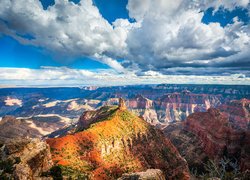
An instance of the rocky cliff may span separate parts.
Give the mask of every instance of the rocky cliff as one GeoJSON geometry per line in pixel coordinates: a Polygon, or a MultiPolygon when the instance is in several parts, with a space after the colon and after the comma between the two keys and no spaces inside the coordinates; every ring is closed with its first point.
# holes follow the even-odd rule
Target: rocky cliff
{"type": "Polygon", "coordinates": [[[193,133],[199,137],[203,143],[204,150],[208,156],[213,157],[220,157],[228,155],[229,156],[239,157],[239,153],[241,152],[242,144],[244,140],[245,136],[245,132],[242,130],[233,128],[229,121],[228,115],[219,111],[220,110],[211,108],[206,112],[202,112],[191,114],[187,119],[185,123],[185,127],[187,131],[189,131],[193,133]]]}
{"type": "MultiPolygon", "coordinates": [[[[187,116],[195,112],[204,112],[211,107],[216,107],[220,105],[222,100],[222,96],[218,95],[198,94],[194,94],[188,91],[183,91],[180,93],[176,93],[166,94],[154,100],[151,100],[141,95],[137,95],[133,97],[128,98],[126,104],[128,105],[128,109],[140,116],[145,120],[150,123],[154,125],[159,124],[166,125],[170,124],[174,122],[183,121],[185,120],[187,116]]],[[[112,98],[104,103],[108,105],[118,104],[118,98],[112,98]]]]}
{"type": "Polygon", "coordinates": [[[250,167],[248,162],[250,161],[249,142],[249,133],[250,131],[248,127],[245,123],[249,120],[248,116],[249,110],[247,110],[248,105],[246,105],[247,100],[242,100],[237,102],[235,101],[233,102],[235,110],[231,107],[225,109],[226,106],[222,106],[224,111],[222,112],[217,109],[211,108],[206,112],[197,112],[189,115],[186,121],[177,125],[172,125],[164,129],[165,134],[173,143],[188,162],[190,166],[198,166],[202,164],[207,158],[212,159],[219,160],[225,157],[236,159],[241,165],[242,169],[249,169],[250,167]],[[244,119],[244,127],[243,125],[240,120],[244,119]]]}
{"type": "Polygon", "coordinates": [[[201,94],[194,94],[188,91],[184,91],[180,93],[174,93],[165,95],[155,101],[155,107],[158,118],[161,123],[168,124],[172,122],[181,121],[185,120],[188,116],[189,115],[195,112],[203,112],[210,108],[211,107],[216,107],[221,104],[221,98],[220,96],[201,94]]]}
{"type": "Polygon", "coordinates": [[[250,100],[246,99],[243,99],[239,100],[233,100],[227,103],[220,106],[219,107],[220,111],[225,112],[228,116],[230,122],[235,128],[244,129],[246,130],[249,129],[250,117],[250,100]]]}
{"type": "MultiPolygon", "coordinates": [[[[122,108],[114,107],[102,107],[102,112],[105,108],[108,113],[106,114],[99,112],[95,112],[103,114],[100,119],[95,115],[91,116],[95,119],[87,117],[84,130],[71,135],[67,135],[63,137],[59,138],[48,139],[47,141],[51,147],[52,151],[53,161],[58,165],[82,172],[86,173],[90,179],[116,179],[126,172],[131,172],[144,171],[151,168],[161,169],[167,179],[189,179],[189,174],[186,162],[179,154],[175,147],[166,139],[161,131],[156,129],[152,126],[126,109],[123,103],[122,108]]],[[[84,116],[80,120],[84,125],[84,116]]]]}
{"type": "Polygon", "coordinates": [[[208,156],[204,151],[203,147],[203,143],[199,137],[192,133],[184,129],[184,125],[183,127],[184,122],[177,122],[179,123],[172,124],[164,128],[163,131],[166,137],[170,139],[170,140],[173,144],[178,150],[183,158],[188,162],[189,169],[191,170],[195,169],[200,173],[204,172],[203,164],[207,161],[209,157],[208,156]]]}
{"type": "Polygon", "coordinates": [[[1,144],[0,151],[0,179],[6,179],[27,180],[40,179],[43,172],[48,171],[53,165],[49,148],[48,144],[37,139],[12,139],[1,144]]]}

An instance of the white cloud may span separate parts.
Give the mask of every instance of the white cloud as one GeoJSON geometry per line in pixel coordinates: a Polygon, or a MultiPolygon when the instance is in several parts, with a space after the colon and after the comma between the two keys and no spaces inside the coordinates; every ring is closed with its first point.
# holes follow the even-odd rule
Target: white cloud
{"type": "Polygon", "coordinates": [[[106,69],[95,71],[81,70],[71,69],[64,67],[44,67],[40,69],[16,68],[0,68],[0,86],[6,85],[29,86],[73,86],[94,85],[105,86],[122,85],[145,84],[175,83],[180,84],[243,84],[250,85],[250,79],[243,74],[236,74],[229,76],[204,76],[182,75],[164,75],[158,72],[153,71],[149,71],[139,74],[139,76],[133,73],[120,74],[115,71],[106,69]]]}
{"type": "MultiPolygon", "coordinates": [[[[91,0],[82,0],[79,5],[67,0],[56,0],[55,5],[51,6],[46,10],[44,10],[39,0],[1,0],[0,5],[0,18],[5,21],[0,21],[0,30],[5,33],[15,38],[25,44],[29,44],[42,47],[64,58],[79,57],[87,56],[112,66],[112,68],[116,68],[118,66],[114,59],[113,60],[107,59],[106,54],[112,54],[113,57],[122,56],[125,52],[126,31],[119,27],[115,28],[105,20],[99,12],[98,8],[93,5],[91,0]],[[33,39],[25,39],[26,34],[35,38],[33,39]]],[[[117,68],[120,70],[121,66],[117,68]]]]}
{"type": "Polygon", "coordinates": [[[247,8],[249,4],[250,1],[248,0],[201,0],[201,3],[199,4],[203,5],[204,8],[214,7],[216,11],[217,10],[221,7],[223,7],[227,9],[232,10],[236,7],[240,7],[247,8]]]}
{"type": "Polygon", "coordinates": [[[209,7],[219,8],[221,5],[230,10],[234,9],[236,6],[247,7],[249,1],[188,1],[182,0],[168,1],[164,0],[154,1],[148,0],[142,3],[140,0],[129,0],[127,7],[129,11],[129,15],[141,23],[140,28],[135,28],[130,31],[127,41],[129,50],[129,59],[135,63],[138,63],[140,68],[146,70],[154,69],[165,73],[167,69],[173,68],[200,67],[230,67],[233,60],[236,61],[240,67],[243,62],[248,62],[248,72],[250,68],[250,59],[242,58],[242,53],[246,56],[250,57],[250,28],[249,24],[245,25],[236,18],[233,24],[230,24],[223,28],[219,23],[214,23],[206,24],[202,23],[203,11],[209,7]]]}
{"type": "MultiPolygon", "coordinates": [[[[67,0],[56,0],[54,5],[44,10],[39,0],[0,0],[0,32],[11,36],[24,44],[29,44],[40,47],[45,48],[49,51],[65,59],[73,57],[89,57],[106,64],[118,72],[127,74],[127,71],[137,71],[136,74],[141,74],[147,76],[151,76],[151,72],[158,72],[158,74],[194,74],[199,75],[203,73],[209,73],[213,75],[226,75],[242,73],[249,77],[250,75],[250,25],[239,22],[239,18],[235,17],[233,23],[223,27],[218,23],[214,23],[206,24],[202,23],[202,18],[206,9],[210,7],[214,7],[216,12],[221,7],[231,10],[237,7],[241,7],[249,9],[249,0],[200,0],[194,0],[190,1],[184,0],[143,0],[129,0],[127,7],[130,17],[136,19],[137,22],[131,23],[126,19],[117,19],[111,24],[102,17],[97,7],[94,6],[91,0],[81,0],[79,4],[76,4],[67,0]],[[123,63],[118,62],[117,59],[125,59],[123,63]],[[30,36],[35,38],[26,38],[24,36],[30,36]]],[[[55,76],[67,79],[72,76],[68,75],[61,76],[61,71],[55,71],[55,76]]],[[[28,76],[31,70],[26,70],[22,72],[24,77],[28,76]]],[[[70,71],[77,77],[79,72],[70,71]]]]}

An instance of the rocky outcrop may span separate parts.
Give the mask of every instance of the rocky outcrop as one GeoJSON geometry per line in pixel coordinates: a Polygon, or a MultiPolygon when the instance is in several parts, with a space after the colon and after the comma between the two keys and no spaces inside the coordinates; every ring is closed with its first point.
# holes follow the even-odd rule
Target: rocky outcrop
{"type": "MultiPolygon", "coordinates": [[[[161,169],[167,179],[189,179],[189,174],[186,162],[180,155],[176,149],[169,140],[166,139],[161,131],[156,129],[145,121],[126,110],[122,110],[116,107],[116,109],[109,110],[109,115],[102,116],[101,120],[96,121],[97,116],[91,116],[95,119],[87,119],[88,122],[93,122],[94,124],[88,124],[88,128],[74,134],[65,136],[60,138],[48,139],[47,141],[53,150],[52,153],[54,162],[60,165],[66,166],[87,173],[91,179],[116,179],[126,172],[144,171],[151,168],[161,169]]],[[[107,111],[111,107],[103,107],[107,111]]]]}
{"type": "Polygon", "coordinates": [[[48,144],[37,139],[13,139],[7,142],[6,142],[1,145],[0,157],[1,165],[0,174],[0,178],[8,178],[12,179],[13,178],[18,180],[37,179],[41,178],[42,173],[48,171],[52,167],[53,163],[51,159],[51,156],[48,144]]]}
{"type": "Polygon", "coordinates": [[[203,143],[204,150],[209,157],[213,158],[227,156],[239,157],[245,136],[245,132],[242,130],[233,128],[230,123],[227,114],[223,113],[216,109],[211,108],[206,112],[201,112],[190,115],[187,119],[185,123],[185,129],[193,133],[199,137],[203,143]]]}
{"type": "Polygon", "coordinates": [[[117,109],[117,106],[104,106],[96,110],[90,111],[86,111],[81,115],[77,124],[76,132],[81,131],[90,127],[90,125],[98,122],[103,120],[104,119],[108,118],[109,115],[117,109]]]}
{"type": "Polygon", "coordinates": [[[127,174],[123,174],[118,180],[132,180],[130,179],[139,180],[147,179],[158,180],[165,180],[165,178],[164,174],[161,170],[157,169],[149,169],[144,172],[139,172],[127,174]]]}
{"type": "Polygon", "coordinates": [[[220,111],[225,112],[228,116],[230,122],[235,128],[244,129],[246,130],[249,129],[250,117],[250,100],[246,99],[242,99],[240,100],[233,100],[229,102],[226,104],[224,104],[219,107],[220,111]]]}
{"type": "Polygon", "coordinates": [[[200,173],[204,172],[203,163],[204,163],[208,160],[208,156],[204,151],[203,147],[203,143],[199,137],[192,133],[184,129],[184,125],[183,127],[184,122],[177,122],[179,123],[172,124],[164,128],[163,131],[165,135],[173,144],[178,150],[181,155],[188,163],[189,169],[192,170],[196,169],[199,173],[200,173]]]}
{"type": "Polygon", "coordinates": [[[159,123],[159,122],[156,111],[154,107],[154,105],[153,101],[149,99],[142,96],[143,95],[138,95],[133,98],[128,99],[128,106],[130,110],[140,116],[145,120],[151,124],[155,125],[159,123]]]}
{"type": "MultiPolygon", "coordinates": [[[[133,97],[127,99],[125,104],[127,104],[127,108],[131,111],[139,116],[141,116],[143,119],[151,124],[155,125],[159,123],[156,111],[154,107],[154,105],[153,101],[141,95],[137,95],[133,97]]],[[[103,104],[110,105],[114,105],[119,104],[119,98],[112,98],[110,99],[103,104]]]]}
{"type": "Polygon", "coordinates": [[[210,108],[211,107],[216,107],[221,104],[220,96],[201,94],[194,94],[188,91],[184,91],[180,93],[174,93],[165,95],[155,101],[155,107],[158,118],[161,123],[168,124],[172,122],[180,121],[184,121],[188,116],[189,115],[195,112],[203,112],[210,108]]]}
{"type": "Polygon", "coordinates": [[[123,98],[119,98],[119,107],[118,105],[119,110],[127,110],[127,108],[125,100],[123,98]]]}
{"type": "Polygon", "coordinates": [[[220,109],[211,108],[206,112],[197,112],[190,115],[187,118],[185,122],[170,125],[163,129],[164,133],[178,149],[180,153],[187,161],[190,168],[196,168],[202,171],[203,163],[209,159],[220,160],[225,157],[235,160],[240,163],[241,170],[245,170],[250,168],[250,157],[249,146],[250,142],[249,115],[249,100],[244,99],[239,101],[232,101],[225,105],[221,105],[220,109]]]}

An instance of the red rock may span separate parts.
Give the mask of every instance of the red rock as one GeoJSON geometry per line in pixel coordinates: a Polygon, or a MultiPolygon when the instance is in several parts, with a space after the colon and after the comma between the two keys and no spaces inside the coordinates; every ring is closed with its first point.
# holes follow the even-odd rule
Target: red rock
{"type": "Polygon", "coordinates": [[[195,94],[191,93],[188,91],[184,91],[181,93],[175,93],[167,94],[163,96],[155,101],[155,108],[160,122],[167,124],[171,122],[177,121],[181,121],[185,120],[187,116],[195,112],[203,112],[210,108],[211,107],[215,107],[221,104],[220,103],[221,96],[210,95],[204,94],[195,94]]]}
{"type": "MultiPolygon", "coordinates": [[[[249,152],[249,136],[249,129],[244,129],[236,127],[231,122],[229,117],[234,117],[235,110],[231,114],[219,111],[218,109],[211,108],[206,112],[200,112],[192,114],[189,116],[184,124],[184,128],[188,131],[193,133],[200,139],[203,144],[203,149],[206,154],[212,159],[221,159],[223,156],[234,157],[241,160],[241,164],[245,169],[250,168],[249,163],[250,159],[249,152]]],[[[241,111],[237,113],[242,113],[241,111]]]]}
{"type": "MultiPolygon", "coordinates": [[[[165,138],[162,132],[127,110],[122,110],[114,106],[113,108],[109,106],[110,107],[103,107],[95,112],[91,111],[90,113],[92,117],[86,118],[88,119],[80,118],[81,124],[86,120],[84,131],[77,132],[73,134],[64,136],[59,138],[48,139],[47,141],[53,150],[52,154],[54,162],[64,166],[65,165],[78,170],[89,174],[94,179],[114,179],[114,177],[119,177],[126,172],[133,172],[144,171],[150,168],[159,169],[163,171],[165,177],[169,179],[189,179],[189,174],[186,161],[182,158],[177,150],[168,139],[165,138]]],[[[84,116],[86,117],[86,112],[84,116]]]]}
{"type": "Polygon", "coordinates": [[[224,105],[221,105],[219,108],[221,111],[227,113],[229,117],[230,123],[234,125],[235,127],[244,129],[248,129],[248,127],[250,120],[250,100],[246,99],[241,99],[243,100],[237,100],[231,101],[228,103],[224,105]]]}

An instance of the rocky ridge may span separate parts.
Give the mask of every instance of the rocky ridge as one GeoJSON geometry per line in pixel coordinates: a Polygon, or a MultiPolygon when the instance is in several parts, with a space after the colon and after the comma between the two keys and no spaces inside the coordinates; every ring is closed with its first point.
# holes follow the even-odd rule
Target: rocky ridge
{"type": "Polygon", "coordinates": [[[250,159],[249,144],[249,137],[250,132],[249,125],[249,100],[243,100],[238,101],[234,101],[230,103],[232,105],[227,108],[226,109],[226,105],[222,105],[222,110],[211,108],[206,112],[197,112],[189,115],[186,121],[178,124],[168,126],[164,129],[164,133],[179,150],[181,155],[186,159],[190,167],[201,167],[202,163],[208,159],[212,159],[219,160],[225,157],[235,159],[239,162],[241,166],[241,170],[245,170],[250,168],[249,163],[250,159]]]}
{"type": "MultiPolygon", "coordinates": [[[[75,134],[69,135],[59,138],[48,139],[47,141],[51,147],[52,151],[53,160],[56,164],[69,167],[87,173],[89,178],[96,179],[115,179],[122,175],[125,172],[131,172],[144,171],[150,168],[160,169],[164,172],[164,176],[169,179],[181,178],[185,179],[189,179],[189,174],[186,162],[179,154],[175,147],[166,139],[161,131],[156,129],[145,121],[130,113],[126,108],[124,101],[120,99],[120,103],[119,107],[104,107],[99,109],[111,109],[110,113],[102,117],[101,120],[95,117],[91,120],[87,118],[87,122],[93,122],[83,128],[83,131],[77,131],[75,134]]],[[[80,121],[84,121],[83,117],[80,121]]]]}
{"type": "Polygon", "coordinates": [[[13,139],[5,142],[1,144],[0,153],[0,179],[2,178],[22,180],[33,179],[42,179],[42,173],[48,171],[53,165],[49,148],[48,144],[37,139],[13,139]]]}

